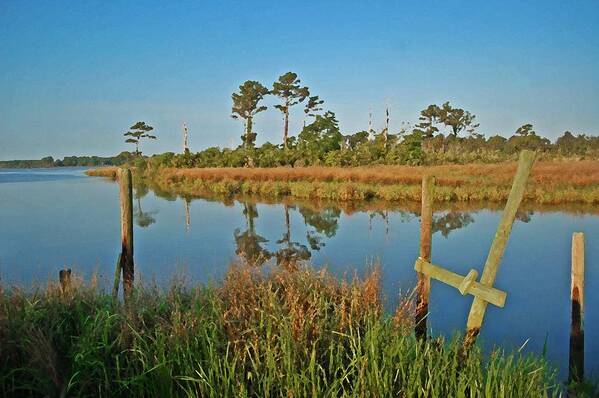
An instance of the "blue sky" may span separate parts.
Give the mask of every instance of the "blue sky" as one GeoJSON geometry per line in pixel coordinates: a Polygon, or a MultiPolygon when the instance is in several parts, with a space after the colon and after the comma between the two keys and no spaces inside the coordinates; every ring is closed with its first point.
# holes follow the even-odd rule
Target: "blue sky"
{"type": "MultiPolygon", "coordinates": [[[[549,1],[329,2],[255,2],[46,1],[0,0],[0,159],[87,154],[111,155],[131,148],[123,142],[122,133],[139,119],[154,125],[160,140],[141,146],[145,153],[181,150],[181,122],[186,121],[190,127],[192,151],[212,146],[238,145],[243,126],[230,118],[231,94],[246,79],[258,80],[269,87],[280,74],[292,70],[337,114],[344,134],[367,128],[369,110],[373,111],[375,128],[382,126],[385,104],[390,104],[391,130],[398,130],[402,121],[416,122],[419,111],[429,104],[447,101],[476,113],[481,133],[509,135],[521,124],[532,122],[538,132],[552,139],[566,131],[599,135],[599,1],[549,1]]],[[[271,107],[254,120],[259,142],[281,142],[283,122],[280,113],[271,107]]],[[[292,112],[291,131],[296,134],[303,120],[300,106],[292,112]]]]}

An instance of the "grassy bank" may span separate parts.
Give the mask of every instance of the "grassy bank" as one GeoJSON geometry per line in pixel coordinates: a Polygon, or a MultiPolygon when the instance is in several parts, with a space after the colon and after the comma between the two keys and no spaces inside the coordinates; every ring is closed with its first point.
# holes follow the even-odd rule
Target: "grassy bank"
{"type": "Polygon", "coordinates": [[[175,286],[166,292],[140,288],[127,309],[92,286],[78,286],[63,295],[56,286],[28,294],[18,291],[0,293],[0,396],[209,396],[213,397],[272,396],[348,396],[371,397],[394,396],[474,396],[539,397],[556,395],[556,383],[553,373],[542,359],[497,351],[484,360],[477,347],[459,370],[459,342],[431,341],[422,345],[417,343],[411,333],[411,312],[405,304],[394,316],[383,314],[379,288],[379,274],[375,269],[362,279],[341,281],[322,271],[303,269],[262,274],[249,267],[232,267],[220,285],[189,288],[175,286]]]}
{"type": "Polygon", "coordinates": [[[89,176],[99,177],[103,177],[107,178],[116,179],[117,175],[117,172],[118,168],[116,167],[101,167],[103,168],[90,169],[85,171],[85,174],[89,176]]]}
{"type": "MultiPolygon", "coordinates": [[[[499,164],[450,165],[423,167],[399,166],[387,166],[356,168],[317,167],[297,168],[215,168],[195,169],[161,168],[146,174],[159,189],[185,195],[193,195],[209,193],[225,196],[241,194],[276,198],[291,197],[303,199],[323,199],[341,201],[378,199],[388,201],[420,201],[420,182],[423,175],[432,174],[437,177],[435,200],[439,202],[502,202],[507,199],[516,167],[516,162],[499,164]]],[[[544,161],[535,163],[525,196],[525,201],[541,204],[558,204],[577,203],[592,204],[599,203],[599,161],[544,161]]],[[[88,175],[114,177],[114,168],[89,170],[88,175]]]]}

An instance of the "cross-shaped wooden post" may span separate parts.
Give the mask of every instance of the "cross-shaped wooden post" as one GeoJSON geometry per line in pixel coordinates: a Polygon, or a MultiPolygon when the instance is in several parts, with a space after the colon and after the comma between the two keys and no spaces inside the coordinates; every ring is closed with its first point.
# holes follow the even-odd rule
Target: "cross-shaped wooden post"
{"type": "Polygon", "coordinates": [[[471,270],[465,277],[433,264],[421,258],[417,259],[414,267],[416,271],[426,275],[457,288],[462,295],[470,294],[475,297],[468,317],[466,337],[464,343],[464,348],[466,352],[474,342],[479,333],[488,302],[502,308],[506,298],[506,293],[493,287],[500,262],[505,250],[516,214],[523,197],[528,177],[535,159],[535,153],[531,151],[523,151],[520,155],[518,166],[509,196],[485,264],[480,282],[475,281],[478,275],[477,271],[471,270]]]}

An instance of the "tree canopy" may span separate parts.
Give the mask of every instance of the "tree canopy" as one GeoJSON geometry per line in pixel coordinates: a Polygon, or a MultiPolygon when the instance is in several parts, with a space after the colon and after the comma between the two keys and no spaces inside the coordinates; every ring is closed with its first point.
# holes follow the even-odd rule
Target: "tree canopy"
{"type": "Polygon", "coordinates": [[[286,150],[288,146],[289,114],[290,108],[295,105],[303,101],[310,95],[308,87],[299,86],[301,82],[296,73],[292,72],[287,72],[279,77],[278,80],[273,83],[271,94],[279,98],[283,102],[274,106],[284,114],[284,130],[283,145],[286,150]]]}
{"type": "Polygon", "coordinates": [[[253,119],[255,115],[266,110],[267,107],[260,104],[264,97],[269,94],[269,90],[260,83],[256,81],[248,80],[239,86],[239,92],[232,94],[232,112],[231,117],[234,119],[239,119],[243,120],[245,128],[244,134],[241,138],[244,145],[247,148],[253,147],[257,135],[253,132],[253,119]]]}
{"type": "Polygon", "coordinates": [[[151,126],[142,121],[139,121],[130,127],[128,131],[123,135],[126,137],[130,137],[125,140],[126,143],[131,143],[135,144],[136,150],[136,155],[141,155],[139,148],[141,140],[145,138],[150,139],[156,140],[158,138],[156,136],[149,133],[151,131],[155,128],[151,126]]]}

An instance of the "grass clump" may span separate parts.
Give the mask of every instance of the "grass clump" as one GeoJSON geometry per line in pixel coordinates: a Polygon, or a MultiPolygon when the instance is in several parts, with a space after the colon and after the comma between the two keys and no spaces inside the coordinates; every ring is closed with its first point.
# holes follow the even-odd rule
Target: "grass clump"
{"type": "Polygon", "coordinates": [[[89,169],[85,171],[85,174],[89,176],[99,177],[103,177],[112,179],[116,180],[118,168],[114,167],[110,166],[112,167],[102,167],[93,169],[89,169]]]}
{"type": "Polygon", "coordinates": [[[296,397],[310,396],[335,397],[428,397],[465,396],[544,397],[558,394],[554,374],[542,359],[497,351],[484,359],[477,347],[465,362],[460,362],[459,340],[447,342],[440,339],[418,344],[411,332],[411,314],[405,305],[393,316],[383,313],[381,302],[378,271],[374,270],[361,279],[338,280],[326,272],[302,268],[295,270],[277,270],[267,273],[245,266],[233,266],[219,285],[188,287],[176,285],[164,293],[156,288],[138,288],[126,307],[92,285],[75,287],[66,293],[54,286],[28,293],[13,289],[0,293],[0,396],[109,396],[296,397]]]}

